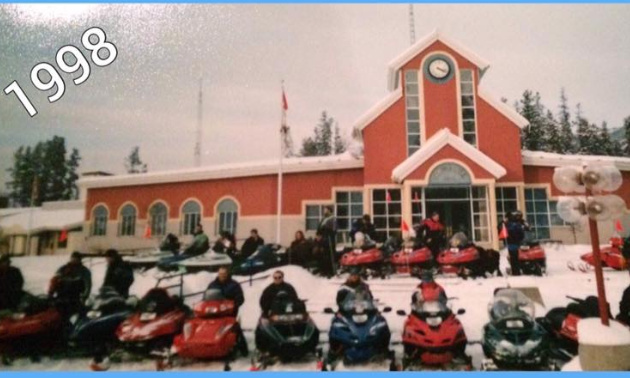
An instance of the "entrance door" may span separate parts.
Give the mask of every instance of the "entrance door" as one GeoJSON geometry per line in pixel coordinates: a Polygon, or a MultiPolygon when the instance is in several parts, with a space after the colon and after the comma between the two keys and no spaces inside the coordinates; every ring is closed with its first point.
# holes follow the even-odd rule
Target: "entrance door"
{"type": "Polygon", "coordinates": [[[426,202],[426,215],[428,218],[433,211],[437,212],[440,216],[441,223],[445,225],[446,236],[448,240],[454,233],[463,232],[472,240],[470,187],[453,187],[447,188],[433,187],[425,188],[426,202]]]}

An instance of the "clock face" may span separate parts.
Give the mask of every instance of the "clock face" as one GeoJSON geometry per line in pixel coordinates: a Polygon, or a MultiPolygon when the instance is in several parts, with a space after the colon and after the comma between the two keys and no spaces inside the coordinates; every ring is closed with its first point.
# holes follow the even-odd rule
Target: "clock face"
{"type": "Polygon", "coordinates": [[[429,68],[429,72],[434,78],[439,79],[443,79],[449,75],[451,68],[449,64],[446,60],[442,59],[435,59],[430,63],[429,68]]]}

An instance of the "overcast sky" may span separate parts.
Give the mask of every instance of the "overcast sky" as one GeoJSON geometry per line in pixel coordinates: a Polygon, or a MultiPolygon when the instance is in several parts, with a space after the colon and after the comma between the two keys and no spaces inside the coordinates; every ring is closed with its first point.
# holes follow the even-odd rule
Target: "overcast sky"
{"type": "MultiPolygon", "coordinates": [[[[123,161],[133,146],[140,146],[141,156],[152,171],[192,166],[199,78],[204,77],[204,114],[203,165],[272,158],[278,151],[277,131],[280,118],[280,81],[284,79],[289,105],[288,119],[296,146],[315,126],[322,110],[328,111],[348,135],[354,121],[386,94],[386,64],[409,46],[408,4],[373,5],[13,5],[1,4],[0,9],[0,89],[17,80],[40,113],[31,119],[13,96],[0,95],[0,188],[4,186],[15,148],[58,135],[65,137],[70,147],[78,148],[83,158],[81,170],[101,170],[124,173],[123,161]],[[57,49],[68,44],[80,46],[82,31],[94,26],[102,27],[118,49],[118,59],[108,67],[92,67],[92,74],[84,84],[76,87],[65,73],[66,94],[52,105],[29,81],[30,69],[39,62],[53,62],[57,49]]],[[[630,5],[506,5],[419,5],[414,6],[417,39],[437,28],[489,61],[491,66],[481,83],[512,102],[527,88],[541,92],[544,103],[556,112],[560,88],[565,86],[572,108],[579,101],[587,118],[599,124],[604,120],[616,128],[630,112],[630,5]]]]}

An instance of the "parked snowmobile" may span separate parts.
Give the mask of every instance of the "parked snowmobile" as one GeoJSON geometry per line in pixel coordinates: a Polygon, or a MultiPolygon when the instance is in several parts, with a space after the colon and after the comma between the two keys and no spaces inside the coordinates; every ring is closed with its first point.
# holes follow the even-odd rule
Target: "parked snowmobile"
{"type": "Polygon", "coordinates": [[[594,296],[590,296],[584,299],[567,296],[572,302],[565,307],[559,307],[551,309],[544,317],[538,319],[539,323],[547,330],[552,337],[552,352],[558,352],[558,358],[567,360],[577,353],[578,345],[577,323],[584,318],[588,318],[599,317],[599,309],[598,298],[594,296]]]}
{"type": "Polygon", "coordinates": [[[456,274],[463,277],[467,277],[471,276],[475,277],[481,275],[481,258],[479,248],[469,241],[464,234],[460,232],[453,235],[448,243],[450,247],[444,250],[438,255],[437,259],[441,272],[447,274],[456,274]]]}
{"type": "Polygon", "coordinates": [[[162,260],[180,255],[180,248],[181,246],[177,237],[172,234],[168,234],[160,244],[160,246],[154,249],[141,250],[135,255],[126,257],[123,259],[131,265],[133,269],[146,270],[153,268],[162,260]]]}
{"type": "MultiPolygon", "coordinates": [[[[344,248],[343,253],[339,261],[339,264],[341,272],[346,272],[354,268],[359,268],[363,277],[372,276],[384,277],[391,274],[393,270],[390,260],[392,255],[396,251],[400,249],[400,245],[395,238],[390,238],[379,248],[373,241],[369,240],[358,243],[361,246],[356,246],[344,248]]],[[[364,241],[362,234],[358,233],[354,236],[358,240],[364,241]]]]}
{"type": "MultiPolygon", "coordinates": [[[[333,318],[329,333],[329,351],[323,368],[333,370],[341,358],[345,364],[356,364],[386,358],[391,359],[390,370],[397,370],[395,364],[395,357],[389,349],[391,334],[385,318],[378,311],[373,299],[369,293],[357,292],[359,293],[348,293],[339,311],[333,318]]],[[[332,308],[325,308],[326,313],[333,313],[332,308]]],[[[390,312],[391,308],[385,307],[382,312],[390,312]]]]}
{"type": "Polygon", "coordinates": [[[237,352],[244,356],[248,355],[247,343],[238,331],[239,327],[234,301],[226,299],[220,290],[210,289],[204,292],[202,300],[193,307],[194,317],[186,321],[183,327],[183,332],[175,337],[170,352],[170,357],[177,357],[181,359],[226,360],[226,370],[229,370],[229,362],[237,352]]]}
{"type": "Polygon", "coordinates": [[[278,244],[266,244],[259,247],[256,252],[247,258],[244,262],[239,265],[234,267],[232,271],[233,275],[252,275],[261,272],[265,270],[283,265],[287,263],[285,250],[278,244]]]}
{"type": "Polygon", "coordinates": [[[201,271],[206,271],[213,272],[217,271],[220,267],[232,265],[232,259],[227,254],[219,253],[210,250],[204,254],[183,260],[177,263],[177,265],[184,267],[188,273],[193,273],[201,271]]]}
{"type": "Polygon", "coordinates": [[[15,311],[6,313],[0,317],[0,354],[5,362],[16,356],[25,355],[36,356],[45,351],[49,351],[54,347],[60,346],[63,339],[64,320],[62,314],[48,298],[35,296],[28,293],[24,293],[15,311]]]}
{"type": "Polygon", "coordinates": [[[280,293],[273,301],[268,316],[262,315],[255,332],[255,343],[260,355],[259,362],[264,367],[278,360],[283,362],[299,360],[310,354],[320,357],[321,353],[317,348],[319,341],[319,331],[306,310],[305,302],[296,298],[292,298],[285,293],[280,293]]]}
{"type": "Polygon", "coordinates": [[[120,324],[130,315],[137,304],[137,297],[131,297],[126,299],[121,296],[111,287],[103,287],[96,296],[89,299],[87,305],[86,311],[81,314],[73,325],[68,341],[69,346],[75,350],[94,355],[93,369],[99,370],[98,364],[101,364],[108,350],[117,343],[116,331],[120,324]]]}
{"type": "Polygon", "coordinates": [[[541,276],[546,273],[546,254],[544,248],[541,246],[539,241],[531,240],[522,244],[519,249],[518,257],[520,264],[522,274],[541,276]]]}
{"type": "MultiPolygon", "coordinates": [[[[413,296],[415,300],[411,307],[411,311],[406,320],[402,336],[404,347],[403,370],[429,369],[444,370],[468,370],[472,369],[471,358],[465,353],[467,338],[462,325],[447,305],[446,298],[442,288],[438,285],[428,285],[413,296]]],[[[406,316],[405,310],[398,310],[397,315],[406,316]]],[[[460,309],[457,314],[464,314],[466,310],[460,309]]]]}
{"type": "Polygon", "coordinates": [[[391,263],[396,273],[400,273],[402,274],[407,273],[415,276],[419,276],[423,270],[431,270],[434,266],[435,262],[431,251],[428,247],[424,246],[405,245],[401,250],[394,253],[391,258],[391,263]]]}
{"type": "Polygon", "coordinates": [[[533,301],[517,289],[496,289],[493,301],[488,305],[490,321],[484,326],[482,345],[484,353],[488,359],[482,362],[482,370],[548,370],[552,368],[549,364],[549,337],[547,332],[535,319],[535,309],[533,301]]]}
{"type": "Polygon", "coordinates": [[[141,299],[136,310],[124,322],[120,324],[116,332],[119,343],[125,351],[139,355],[163,354],[171,345],[174,337],[181,332],[187,314],[187,310],[179,298],[173,297],[164,288],[153,288],[141,299]]]}
{"type": "MultiPolygon", "coordinates": [[[[627,262],[622,253],[623,243],[623,237],[615,236],[610,238],[610,245],[602,248],[600,253],[602,265],[602,267],[609,267],[616,270],[625,270],[628,266],[627,262]]],[[[591,266],[594,266],[594,261],[593,252],[585,253],[579,258],[591,266]]],[[[585,267],[580,270],[585,270],[588,268],[585,267]]]]}

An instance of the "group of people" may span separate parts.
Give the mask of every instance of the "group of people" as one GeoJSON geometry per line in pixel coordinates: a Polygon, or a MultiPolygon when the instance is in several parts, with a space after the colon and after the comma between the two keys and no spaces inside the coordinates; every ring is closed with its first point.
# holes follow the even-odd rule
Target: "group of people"
{"type": "MultiPolygon", "coordinates": [[[[84,309],[84,305],[92,290],[92,273],[83,263],[82,255],[78,252],[73,252],[68,262],[57,269],[50,282],[48,293],[48,297],[57,303],[60,310],[67,316],[80,312],[84,309]]],[[[28,295],[24,290],[24,279],[20,269],[11,265],[11,258],[7,255],[1,255],[0,260],[0,312],[15,310],[24,296],[28,295]]],[[[125,298],[129,297],[129,290],[134,281],[134,276],[132,268],[127,262],[123,261],[117,250],[111,248],[105,252],[107,266],[105,275],[101,287],[109,287],[113,289],[121,296],[125,298]]]]}

